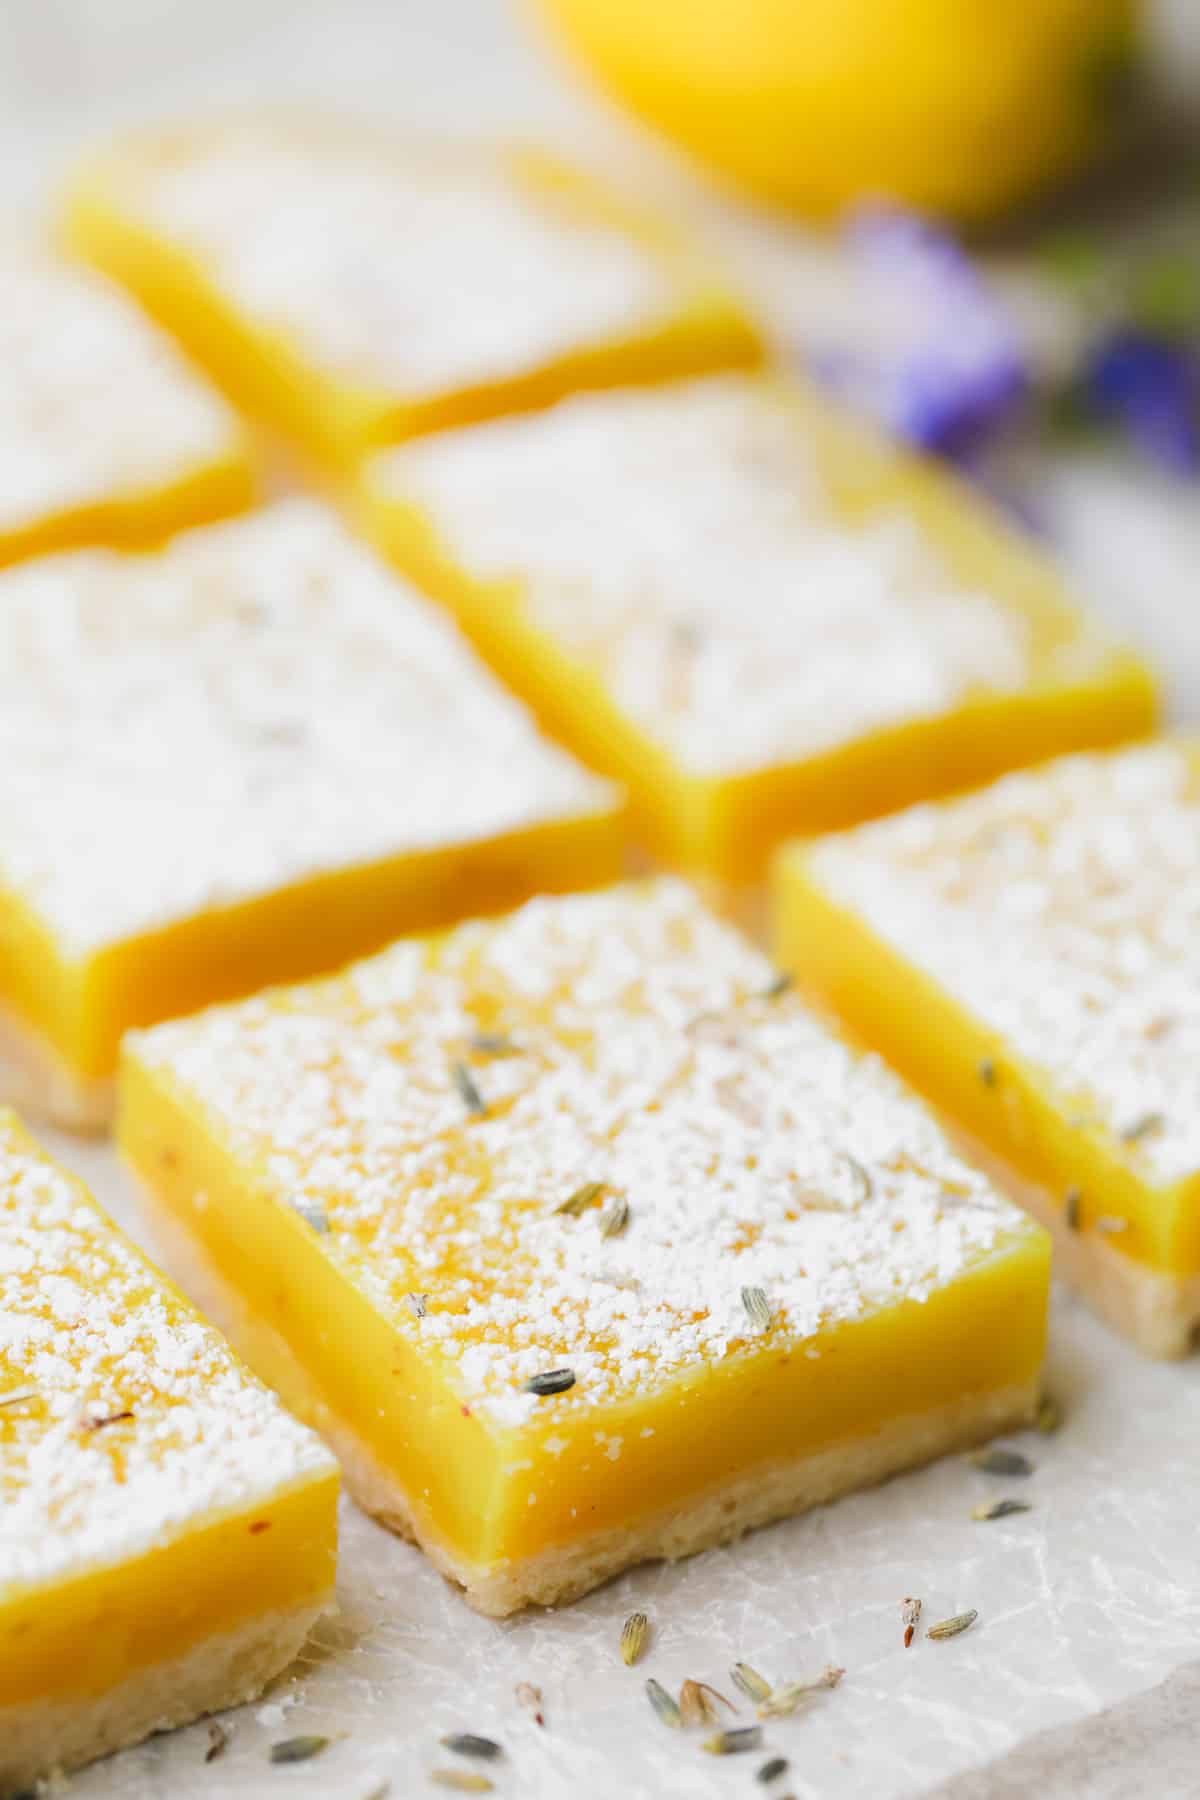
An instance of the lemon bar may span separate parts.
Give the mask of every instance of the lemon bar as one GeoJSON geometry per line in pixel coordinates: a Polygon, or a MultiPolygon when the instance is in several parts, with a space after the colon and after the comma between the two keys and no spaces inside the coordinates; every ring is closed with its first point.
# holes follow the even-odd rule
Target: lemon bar
{"type": "Polygon", "coordinates": [[[297,1654],[313,1621],[333,1598],[338,1469],[319,1439],[291,1418],[97,1207],[80,1183],[44,1156],[10,1113],[0,1113],[0,1472],[4,1501],[0,1538],[0,1791],[9,1794],[56,1767],[72,1767],[212,1710],[250,1699],[297,1654]]]}
{"type": "Polygon", "coordinates": [[[767,961],[682,884],[668,880],[531,903],[508,917],[401,944],[327,982],[284,990],[131,1037],[123,1058],[117,1135],[167,1247],[261,1373],[335,1446],[351,1489],[368,1509],[416,1540],[477,1608],[492,1615],[571,1598],[643,1558],[682,1556],[1024,1420],[1035,1396],[1045,1327],[1049,1239],[949,1148],[937,1125],[879,1061],[854,1053],[776,982],[767,961]]]}
{"type": "Polygon", "coordinates": [[[889,1058],[997,1167],[1013,1178],[1030,1209],[1055,1231],[1057,1266],[1107,1319],[1152,1355],[1186,1352],[1200,1318],[1200,750],[1184,741],[1164,741],[1114,752],[1066,758],[973,794],[780,853],[775,885],[777,955],[866,1042],[889,1058]]]}
{"type": "Polygon", "coordinates": [[[243,508],[254,494],[253,464],[243,432],[224,400],[210,390],[126,295],[86,268],[74,266],[19,242],[0,246],[0,566],[78,544],[135,544],[159,540],[173,530],[243,508]]]}
{"type": "Polygon", "coordinates": [[[247,409],[268,421],[324,466],[346,467],[369,445],[546,402],[574,388],[648,379],[760,359],[758,336],[693,249],[586,175],[541,152],[392,137],[355,123],[277,116],[134,138],[92,161],[76,181],[65,204],[69,240],[81,254],[130,287],[247,409]]]}
{"type": "Polygon", "coordinates": [[[730,373],[671,388],[576,397],[549,411],[386,451],[367,464],[360,501],[367,528],[404,569],[450,605],[492,663],[575,750],[629,782],[652,847],[676,864],[734,882],[756,879],[767,851],[787,833],[845,825],[1053,753],[1147,732],[1154,714],[1152,683],[1141,665],[1070,607],[1044,560],[945,476],[847,425],[810,391],[779,378],[730,373]]]}
{"type": "Polygon", "coordinates": [[[81,552],[21,565],[0,575],[0,1072],[11,1099],[80,1129],[108,1119],[120,1033],[276,981],[315,974],[379,947],[401,932],[509,906],[533,892],[611,881],[621,870],[622,798],[540,737],[525,710],[500,687],[439,609],[412,591],[315,503],[297,500],[181,535],[150,556],[81,552]]]}

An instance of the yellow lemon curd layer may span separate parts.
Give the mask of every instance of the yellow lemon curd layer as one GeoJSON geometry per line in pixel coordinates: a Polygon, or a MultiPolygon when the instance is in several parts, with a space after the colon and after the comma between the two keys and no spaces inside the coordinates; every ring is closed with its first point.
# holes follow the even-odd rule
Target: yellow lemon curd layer
{"type": "Polygon", "coordinates": [[[390,138],[355,123],[274,117],[138,138],[93,161],[75,180],[64,208],[67,238],[77,252],[129,287],[245,409],[277,428],[323,465],[349,468],[367,446],[548,402],[570,390],[761,360],[759,337],[692,246],[590,177],[541,152],[390,138]]]}
{"type": "Polygon", "coordinates": [[[777,956],[866,1043],[881,1052],[951,1120],[1055,1197],[1074,1230],[1095,1233],[1133,1262],[1180,1277],[1200,1272],[1200,755],[1194,744],[1166,741],[1103,755],[1073,757],[1009,777],[978,793],[780,853],[774,877],[774,941],[777,956]]]}
{"type": "Polygon", "coordinates": [[[1153,684],[1143,665],[1072,608],[1044,557],[945,474],[854,426],[808,388],[781,377],[733,373],[666,388],[575,397],[548,411],[385,451],[365,464],[356,506],[366,529],[407,573],[448,605],[499,673],[570,747],[630,786],[643,835],[661,857],[734,883],[756,879],[771,848],[789,833],[835,828],[1059,752],[1148,733],[1155,715],[1153,684]]]}
{"type": "Polygon", "coordinates": [[[123,1156],[261,1325],[268,1372],[336,1441],[370,1457],[398,1498],[388,1507],[468,1589],[550,1553],[642,1522],[752,1476],[979,1397],[1032,1393],[1043,1352],[1049,1241],[951,1150],[930,1117],[875,1059],[859,1057],[775,983],[770,965],[681,884],[665,881],[527,905],[509,917],[402,944],[330,981],[280,991],[128,1038],[121,1073],[118,1134],[123,1156]],[[542,1396],[538,1381],[556,1370],[569,1388],[542,1396]]]}
{"type": "Polygon", "coordinates": [[[0,422],[0,566],[80,544],[137,545],[158,542],[174,530],[246,508],[254,496],[255,476],[248,442],[235,417],[122,292],[83,267],[72,266],[33,246],[18,245],[0,253],[0,364],[5,374],[0,422]]]}
{"type": "Polygon", "coordinates": [[[511,905],[534,891],[601,883],[621,871],[621,796],[542,739],[437,608],[409,589],[315,504],[297,501],[183,535],[153,555],[75,554],[0,574],[0,727],[5,775],[0,787],[0,1003],[74,1071],[99,1077],[113,1072],[120,1032],[276,981],[326,971],[409,930],[511,905]]]}
{"type": "Polygon", "coordinates": [[[0,1708],[51,1699],[93,1700],[135,1675],[261,1615],[298,1609],[332,1592],[336,1550],[337,1469],[320,1441],[285,1414],[217,1336],[102,1213],[81,1185],[43,1154],[11,1113],[0,1113],[0,1491],[0,1708]]]}

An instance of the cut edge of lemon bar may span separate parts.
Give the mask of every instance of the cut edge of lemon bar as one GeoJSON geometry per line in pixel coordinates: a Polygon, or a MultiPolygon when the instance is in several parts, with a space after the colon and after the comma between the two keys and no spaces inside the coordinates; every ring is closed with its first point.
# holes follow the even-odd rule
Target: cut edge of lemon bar
{"type": "Polygon", "coordinates": [[[58,510],[19,529],[0,531],[0,568],[73,549],[94,547],[133,551],[154,549],[177,532],[245,513],[261,493],[258,452],[248,438],[225,454],[156,487],[130,489],[91,503],[58,510]]]}
{"type": "Polygon", "coordinates": [[[0,285],[7,329],[18,337],[4,373],[12,392],[14,440],[6,447],[18,461],[18,490],[0,494],[0,568],[31,558],[89,545],[133,549],[158,544],[178,530],[245,511],[259,491],[258,456],[248,434],[226,403],[182,357],[173,342],[146,319],[126,292],[99,277],[92,269],[56,257],[42,245],[20,243],[0,249],[0,285]],[[35,351],[27,366],[21,351],[35,351]]]}
{"type": "MultiPolygon", "coordinates": [[[[1014,966],[1012,948],[989,938],[989,915],[975,915],[976,956],[995,955],[998,977],[1011,985],[1014,1004],[1027,1002],[1030,1022],[1020,1043],[953,979],[964,967],[960,931],[970,927],[970,859],[1003,854],[1008,833],[1034,846],[1003,875],[1013,891],[1037,887],[1062,816],[1078,833],[1048,906],[1092,904],[1092,923],[1133,884],[1113,871],[1131,849],[1153,906],[1172,885],[1186,907],[1184,871],[1172,872],[1163,837],[1173,830],[1181,857],[1195,840],[1200,743],[1160,740],[1014,773],[978,793],[943,801],[833,837],[788,845],[775,858],[771,898],[773,951],[809,995],[859,1041],[881,1054],[935,1106],[951,1134],[1054,1236],[1056,1268],[1110,1324],[1152,1357],[1177,1358],[1194,1348],[1200,1321],[1200,1158],[1173,1140],[1159,1103],[1170,1074],[1157,1065],[1169,1034],[1156,1027],[1187,1012],[1186,978],[1167,957],[1154,969],[1153,930],[1140,934],[1145,1000],[1124,989],[1128,1043],[1115,1042],[1112,1021],[1072,1006],[1082,970],[1055,963],[1051,949],[1030,944],[1027,981],[1014,966]],[[939,876],[967,890],[956,920],[944,910],[939,876]],[[955,946],[941,969],[931,934],[955,946]],[[928,886],[919,879],[923,857],[932,866],[928,886]]],[[[1164,926],[1176,952],[1188,931],[1176,917],[1164,926]]],[[[1111,961],[1093,972],[1101,984],[1114,969],[1111,961]]],[[[1174,1110],[1194,1119],[1194,1103],[1174,1110]]]]}
{"type": "MultiPolygon", "coordinates": [[[[182,1000],[172,1001],[167,1017],[231,997],[229,974],[258,953],[257,973],[237,982],[239,992],[302,978],[301,964],[310,969],[315,957],[287,950],[287,934],[297,917],[347,899],[348,925],[334,938],[331,914],[321,915],[319,973],[370,950],[351,936],[355,893],[390,889],[389,926],[369,931],[371,944],[407,929],[425,931],[453,921],[464,909],[454,896],[470,891],[474,909],[499,913],[532,892],[549,894],[601,886],[620,876],[626,860],[625,802],[614,794],[612,803],[529,828],[426,854],[399,855],[386,861],[333,870],[232,906],[205,910],[159,931],[110,945],[83,971],[68,1019],[110,1017],[113,997],[134,989],[152,995],[169,983],[175,995],[194,945],[199,952],[182,1000]],[[237,958],[218,956],[221,940],[237,947],[237,958]]],[[[119,1044],[124,1032],[149,1022],[150,1002],[102,1031],[84,1026],[78,1039],[91,1067],[72,1060],[66,1041],[53,1038],[22,1012],[0,1002],[0,1104],[85,1138],[106,1135],[112,1124],[116,1102],[119,1044]]],[[[35,939],[44,946],[44,959],[27,965],[26,974],[42,982],[52,970],[56,992],[71,987],[80,971],[59,952],[41,922],[27,915],[12,940],[19,954],[35,939]]],[[[16,897],[0,887],[0,917],[11,925],[23,908],[16,897]]],[[[0,971],[9,946],[0,935],[0,971]]]]}
{"type": "Polygon", "coordinates": [[[532,893],[611,882],[623,871],[626,798],[544,738],[439,609],[406,585],[326,509],[298,498],[182,534],[151,553],[77,552],[0,572],[0,611],[12,627],[0,654],[0,688],[13,747],[0,808],[0,1092],[31,1114],[81,1132],[102,1130],[112,1117],[119,1036],[124,1030],[338,966],[403,934],[510,907],[532,893]],[[124,742],[154,747],[131,765],[124,742]]]}
{"type": "Polygon", "coordinates": [[[1028,1420],[1039,1394],[1050,1241],[950,1150],[926,1112],[875,1059],[860,1059],[789,996],[772,994],[770,965],[673,882],[531,904],[505,919],[402,945],[339,977],[136,1035],[125,1042],[117,1139],[165,1252],[260,1372],[336,1448],[350,1490],[366,1509],[417,1542],[478,1610],[494,1615],[574,1598],[635,1562],[692,1553],[1028,1420]],[[823,1158],[823,1193],[788,1166],[806,1220],[811,1279],[783,1214],[732,1160],[689,1193],[690,1224],[654,1221],[679,1153],[711,1128],[738,1135],[774,1060],[793,1057],[847,1109],[842,1125],[795,1131],[796,1156],[823,1158]],[[594,1160],[617,1172],[624,1136],[629,1167],[646,1168],[646,1198],[613,1175],[608,1204],[579,1177],[594,1160]],[[299,1092],[287,1040],[304,1047],[304,1094],[275,1131],[264,1108],[265,1090],[299,1092]],[[626,1084],[638,1089],[608,1157],[579,1119],[619,1115],[626,1084]],[[866,1137],[889,1163],[873,1172],[836,1146],[866,1137]],[[729,1183],[751,1181],[750,1222],[739,1224],[729,1183]],[[561,1364],[579,1376],[561,1391],[536,1385],[561,1364]],[[863,1264],[843,1277],[833,1243],[863,1264]],[[754,1243],[781,1232],[779,1258],[754,1243]]]}
{"type": "MultiPolygon", "coordinates": [[[[115,1103],[115,1075],[90,1075],[73,1066],[47,1036],[12,1008],[0,1005],[0,1103],[21,1115],[84,1136],[99,1136],[109,1130],[115,1103]]],[[[7,902],[0,894],[0,909],[7,902]]]]}
{"type": "Polygon", "coordinates": [[[246,412],[278,431],[320,465],[346,474],[370,447],[509,412],[545,406],[566,392],[627,382],[657,382],[712,368],[759,364],[766,355],[760,333],[698,247],[684,234],[592,173],[537,147],[515,143],[475,146],[385,135],[358,122],[278,113],[132,137],[91,158],[78,172],[62,198],[63,229],[71,250],[129,289],[246,412]],[[406,386],[366,374],[370,346],[359,346],[363,368],[340,371],[309,349],[287,325],[238,302],[208,256],[154,217],[143,201],[159,171],[219,154],[237,139],[256,139],[270,150],[294,146],[321,161],[358,146],[366,163],[394,159],[397,168],[444,161],[501,183],[541,221],[608,236],[628,259],[641,258],[646,288],[657,284],[657,297],[620,328],[572,334],[556,320],[549,350],[483,369],[472,378],[406,386]]]}
{"type": "Polygon", "coordinates": [[[561,741],[630,788],[640,836],[667,863],[735,890],[762,879],[770,852],[789,835],[837,829],[1058,754],[1148,735],[1157,719],[1156,679],[1139,656],[1078,609],[1042,551],[957,479],[845,414],[801,376],[771,371],[715,372],[671,387],[567,396],[552,409],[380,450],[362,463],[349,503],[363,531],[409,576],[450,609],[493,667],[561,741]],[[852,550],[857,536],[904,526],[930,564],[920,578],[947,618],[931,609],[929,629],[893,606],[891,651],[869,682],[878,632],[835,663],[816,689],[802,648],[762,648],[781,624],[774,612],[757,653],[757,687],[728,693],[725,712],[689,713],[687,707],[719,705],[740,648],[715,628],[709,654],[702,588],[718,551],[741,558],[717,598],[753,608],[755,554],[776,558],[758,587],[806,580],[819,590],[846,588],[843,575],[802,563],[789,576],[784,532],[797,552],[811,531],[828,562],[834,533],[852,550]],[[903,681],[931,684],[941,697],[902,703],[903,681]],[[616,617],[593,570],[607,561],[616,617]],[[586,558],[568,540],[584,528],[593,534],[586,558]],[[1018,654],[1026,665],[1020,678],[995,674],[1018,654]],[[658,474],[663,474],[661,520],[650,517],[658,474]],[[842,706],[864,723],[839,730],[842,706]],[[684,570],[675,592],[665,591],[671,567],[684,570]],[[790,495],[797,523],[783,514],[790,495]]]}
{"type": "Polygon", "coordinates": [[[10,1112],[0,1111],[0,1288],[5,1294],[6,1338],[0,1356],[0,1463],[6,1494],[4,1543],[0,1555],[0,1783],[9,1791],[225,1707],[248,1701],[292,1661],[334,1592],[338,1472],[324,1445],[278,1407],[210,1328],[101,1212],[81,1183],[48,1159],[10,1112]]]}
{"type": "MultiPolygon", "coordinates": [[[[147,1181],[141,1185],[142,1204],[164,1261],[295,1415],[321,1434],[337,1458],[346,1490],[364,1511],[419,1548],[477,1613],[502,1619],[529,1607],[553,1607],[577,1600],[628,1568],[652,1561],[677,1561],[736,1541],[749,1532],[808,1511],[1031,1423],[1041,1394],[1041,1364],[1000,1387],[898,1419],[850,1443],[771,1466],[759,1466],[688,1503],[672,1503],[631,1526],[622,1525],[596,1533],[580,1543],[509,1562],[477,1564],[431,1534],[414,1505],[410,1487],[327,1402],[321,1389],[286,1341],[245,1299],[147,1181]]],[[[1012,1325],[1012,1306],[991,1308],[988,1295],[977,1311],[962,1312],[957,1331],[1012,1325]]],[[[1031,1283],[1043,1276],[1048,1298],[1049,1248],[1028,1258],[1024,1273],[1031,1283]]],[[[936,1327],[916,1350],[951,1357],[956,1336],[950,1331],[939,1344],[936,1327]]]]}

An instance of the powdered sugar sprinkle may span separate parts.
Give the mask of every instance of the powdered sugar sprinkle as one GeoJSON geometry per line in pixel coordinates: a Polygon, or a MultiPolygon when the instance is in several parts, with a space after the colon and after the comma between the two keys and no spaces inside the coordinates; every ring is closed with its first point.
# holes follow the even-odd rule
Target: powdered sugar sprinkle
{"type": "Polygon", "coordinates": [[[240,428],[224,402],[204,386],[171,345],[125,297],[97,276],[24,246],[5,246],[0,259],[0,533],[21,529],[60,512],[157,492],[216,460],[236,454],[241,442],[240,428]]]}
{"type": "Polygon", "coordinates": [[[617,794],[539,736],[529,715],[488,673],[446,618],[382,565],[319,506],[297,499],[236,521],[193,531],[146,558],[93,551],[48,559],[0,573],[0,764],[0,881],[21,896],[73,954],[328,872],[403,854],[485,841],[551,822],[613,809],[617,794]]]}
{"type": "Polygon", "coordinates": [[[772,1344],[804,1343],[817,1351],[825,1328],[903,1299],[920,1301],[1029,1227],[947,1144],[937,1125],[876,1059],[856,1055],[789,995],[769,996],[772,971],[760,955],[704,911],[688,887],[668,882],[529,904],[503,921],[465,925],[441,941],[404,943],[339,978],[162,1027],[134,1039],[133,1054],[202,1109],[211,1130],[245,1163],[266,1171],[277,1196],[321,1201],[332,1229],[315,1242],[387,1315],[394,1329],[437,1358],[464,1399],[501,1425],[516,1426],[540,1405],[595,1406],[744,1350],[752,1337],[740,1290],[760,1285],[770,1300],[772,1344]],[[468,1118],[451,1073],[481,1027],[508,1031],[517,1053],[473,1063],[488,1114],[468,1118]],[[631,1206],[625,1231],[605,1238],[597,1205],[564,1216],[561,1202],[590,1180],[631,1206]],[[566,1365],[576,1386],[551,1403],[522,1391],[529,1376],[566,1365]],[[419,1319],[404,1299],[414,1289],[427,1297],[419,1319]]]}
{"type": "Polygon", "coordinates": [[[316,1437],[286,1415],[265,1389],[242,1369],[222,1340],[155,1276],[139,1253],[112,1228],[73,1180],[28,1150],[11,1123],[0,1114],[0,1395],[32,1388],[37,1398],[0,1411],[0,1592],[57,1580],[137,1556],[220,1515],[260,1505],[295,1483],[329,1474],[335,1465],[316,1437]]]}
{"type": "Polygon", "coordinates": [[[854,907],[870,927],[1051,1082],[1064,1110],[1099,1119],[1155,1184],[1170,1183],[1200,1170],[1200,784],[1195,751],[1182,743],[1162,742],[1113,753],[1073,757],[1005,779],[962,800],[920,808],[826,841],[809,854],[808,871],[837,902],[854,907]]]}
{"type": "Polygon", "coordinates": [[[751,376],[725,375],[655,390],[626,390],[573,398],[548,411],[413,443],[380,454],[370,466],[368,484],[382,499],[414,503],[427,512],[453,559],[475,580],[518,580],[528,621],[610,693],[625,715],[692,774],[735,774],[817,755],[883,728],[944,715],[979,695],[1013,693],[1052,672],[1054,655],[1080,656],[1079,676],[1111,652],[1098,634],[1085,636],[1064,606],[1049,660],[1041,625],[1002,592],[968,585],[955,575],[929,530],[905,509],[900,485],[854,523],[840,509],[820,438],[776,389],[751,376]]]}
{"type": "Polygon", "coordinates": [[[239,123],[142,156],[136,149],[114,165],[115,198],[171,242],[199,257],[209,278],[255,327],[284,333],[299,354],[329,376],[410,398],[517,376],[595,343],[655,328],[679,303],[664,266],[631,238],[598,216],[584,217],[550,192],[531,188],[497,155],[423,141],[390,143],[365,129],[304,126],[284,120],[239,123]]]}

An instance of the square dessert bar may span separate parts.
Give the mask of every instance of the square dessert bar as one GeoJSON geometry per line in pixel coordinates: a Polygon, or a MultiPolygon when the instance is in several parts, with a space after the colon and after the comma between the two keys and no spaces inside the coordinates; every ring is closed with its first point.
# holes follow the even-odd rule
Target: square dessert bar
{"type": "Polygon", "coordinates": [[[538,735],[530,718],[479,662],[442,611],[413,592],[316,504],[296,501],[183,535],[149,556],[82,552],[23,565],[0,576],[0,1079],[25,1105],[80,1128],[108,1120],[120,1033],[276,981],[323,972],[411,930],[509,906],[533,892],[609,882],[621,871],[623,831],[621,796],[538,735]]]}
{"type": "Polygon", "coordinates": [[[55,1769],[72,1767],[213,1710],[248,1700],[295,1657],[315,1619],[333,1598],[338,1469],[319,1439],[287,1416],[220,1339],[107,1219],[80,1184],[42,1155],[11,1114],[0,1113],[0,1736],[0,1791],[11,1795],[55,1769]]]}
{"type": "Polygon", "coordinates": [[[404,570],[449,604],[494,666],[568,745],[628,782],[652,847],[671,861],[735,883],[758,877],[766,854],[786,833],[845,825],[1053,753],[1148,732],[1155,712],[1151,680],[1142,666],[1069,606],[1049,565],[947,476],[853,427],[808,390],[782,378],[733,374],[668,388],[577,397],[549,411],[387,451],[366,464],[360,501],[367,528],[404,570]]]}
{"type": "Polygon", "coordinates": [[[547,154],[386,135],[361,124],[279,116],[132,139],[85,167],[67,199],[67,229],[75,249],[127,285],[244,404],[325,465],[350,466],[366,446],[541,403],[579,387],[648,379],[761,359],[758,336],[695,251],[665,226],[547,154]]]}
{"type": "Polygon", "coordinates": [[[125,294],[96,275],[22,243],[0,246],[0,567],[29,556],[81,544],[145,544],[174,530],[244,508],[254,495],[255,479],[245,434],[225,402],[208,387],[125,294]]]}
{"type": "Polygon", "coordinates": [[[403,943],[327,982],[279,991],[127,1039],[121,1079],[118,1143],[147,1190],[152,1226],[260,1372],[328,1437],[361,1504],[416,1540],[479,1610],[498,1615],[575,1596],[640,1559],[681,1556],[1025,1420],[1036,1397],[1045,1325],[1050,1240],[949,1148],[938,1126],[878,1060],[856,1054],[775,982],[771,965],[681,884],[666,881],[566,899],[537,899],[509,917],[403,943]]]}
{"type": "Polygon", "coordinates": [[[1056,1264],[1105,1317],[1152,1355],[1186,1352],[1200,1318],[1200,747],[1168,740],[1115,753],[1069,758],[1007,778],[980,792],[781,853],[775,880],[776,954],[869,1045],[885,1054],[995,1166],[1020,1181],[1019,1196],[1056,1234],[1056,1264]]]}

